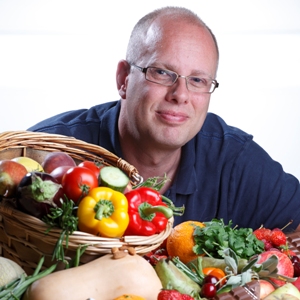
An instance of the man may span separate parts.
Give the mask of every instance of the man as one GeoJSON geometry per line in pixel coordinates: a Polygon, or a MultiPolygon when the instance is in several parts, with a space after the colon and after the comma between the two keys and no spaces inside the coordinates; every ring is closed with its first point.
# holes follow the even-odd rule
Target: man
{"type": "Polygon", "coordinates": [[[217,43],[211,30],[194,14],[185,8],[167,7],[151,13],[140,20],[133,30],[128,46],[126,59],[119,62],[116,74],[117,86],[121,99],[84,110],[72,111],[55,116],[32,127],[28,130],[56,133],[72,136],[101,146],[123,158],[136,167],[144,178],[167,175],[170,180],[161,191],[174,202],[176,206],[185,205],[185,214],[181,217],[175,217],[175,224],[187,220],[209,221],[213,218],[223,218],[225,223],[231,220],[240,227],[259,228],[262,224],[268,228],[283,227],[293,218],[293,223],[287,228],[291,230],[300,229],[300,209],[300,194],[299,181],[294,177],[283,172],[282,167],[252,140],[252,136],[228,125],[218,116],[207,113],[211,94],[218,85],[216,78],[219,56],[217,43]]]}

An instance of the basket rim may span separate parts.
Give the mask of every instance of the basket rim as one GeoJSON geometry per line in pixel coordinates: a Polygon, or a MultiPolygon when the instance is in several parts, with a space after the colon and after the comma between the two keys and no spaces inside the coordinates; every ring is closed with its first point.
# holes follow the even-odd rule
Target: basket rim
{"type": "Polygon", "coordinates": [[[103,160],[112,165],[119,168],[127,174],[134,185],[141,183],[143,179],[136,168],[125,160],[117,156],[106,149],[98,145],[89,143],[72,137],[63,135],[39,132],[33,132],[25,130],[19,131],[7,131],[0,133],[0,152],[17,148],[22,149],[24,155],[25,157],[27,148],[51,152],[58,151],[66,152],[75,158],[81,159],[85,157],[95,160],[103,160]]]}

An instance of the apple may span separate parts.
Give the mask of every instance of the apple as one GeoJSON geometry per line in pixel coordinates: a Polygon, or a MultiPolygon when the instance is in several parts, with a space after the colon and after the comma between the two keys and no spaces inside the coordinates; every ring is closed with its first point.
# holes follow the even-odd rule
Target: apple
{"type": "Polygon", "coordinates": [[[68,166],[72,167],[76,166],[76,164],[73,158],[68,154],[64,152],[51,152],[49,153],[48,153],[41,164],[45,172],[49,174],[55,169],[58,167],[63,166],[68,166]]]}
{"type": "MultiPolygon", "coordinates": [[[[266,251],[260,254],[257,263],[260,264],[265,261],[270,257],[273,255],[276,255],[278,259],[278,263],[277,267],[278,271],[277,273],[284,276],[288,277],[293,278],[294,274],[294,268],[292,263],[290,259],[286,254],[279,251],[269,250],[271,251],[266,251]]],[[[285,281],[273,278],[270,278],[273,282],[279,286],[283,286],[286,282],[285,281]]]]}
{"type": "Polygon", "coordinates": [[[20,163],[10,160],[3,160],[1,161],[0,162],[0,196],[8,197],[12,197],[16,194],[18,186],[23,177],[27,174],[27,170],[25,166],[20,163]]]}
{"type": "Polygon", "coordinates": [[[269,281],[262,279],[259,280],[260,288],[260,299],[264,299],[264,298],[275,290],[275,288],[269,281]]]}

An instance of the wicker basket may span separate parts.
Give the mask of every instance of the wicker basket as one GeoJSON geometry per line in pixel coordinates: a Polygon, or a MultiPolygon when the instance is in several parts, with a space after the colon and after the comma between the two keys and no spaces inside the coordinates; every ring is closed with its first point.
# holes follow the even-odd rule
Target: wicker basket
{"type": "MultiPolygon", "coordinates": [[[[53,264],[52,257],[53,250],[60,233],[60,229],[52,229],[49,233],[45,233],[48,228],[46,224],[40,220],[16,209],[7,201],[2,200],[0,203],[0,255],[11,259],[15,261],[30,275],[36,267],[39,260],[44,254],[45,258],[44,267],[48,267],[53,264]]],[[[125,161],[100,146],[94,145],[69,137],[62,135],[39,133],[24,131],[11,131],[0,134],[0,160],[13,158],[19,156],[24,156],[32,158],[41,163],[48,152],[62,151],[68,153],[78,162],[85,160],[96,160],[108,165],[116,166],[126,173],[129,177],[133,185],[140,183],[142,179],[135,167],[132,166],[125,161]]],[[[170,233],[173,225],[173,218],[169,220],[166,230],[162,233],[147,237],[143,236],[125,236],[119,239],[107,238],[100,237],[78,231],[76,231],[69,237],[69,244],[65,254],[67,259],[71,259],[75,256],[77,248],[83,245],[89,245],[81,257],[80,263],[83,264],[110,252],[112,247],[120,247],[126,245],[133,246],[138,254],[145,254],[158,247],[170,233]]]]}

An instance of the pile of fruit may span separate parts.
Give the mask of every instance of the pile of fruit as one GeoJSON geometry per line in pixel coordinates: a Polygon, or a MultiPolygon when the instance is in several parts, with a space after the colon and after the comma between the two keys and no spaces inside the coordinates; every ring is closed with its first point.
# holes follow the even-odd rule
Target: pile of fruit
{"type": "MultiPolygon", "coordinates": [[[[290,249],[287,238],[282,229],[259,228],[254,231],[249,228],[235,228],[232,223],[224,224],[223,220],[214,219],[209,222],[187,221],[175,226],[170,235],[160,247],[142,256],[136,254],[133,247],[111,248],[112,252],[83,265],[75,264],[64,270],[56,271],[56,261],[64,260],[64,248],[55,248],[55,262],[49,269],[41,270],[42,260],[33,275],[27,276],[24,271],[7,259],[0,264],[0,273],[5,280],[0,281],[0,298],[8,300],[13,299],[33,300],[38,299],[52,299],[52,293],[58,298],[77,300],[89,299],[114,300],[130,299],[143,300],[260,299],[300,299],[300,258],[290,249]],[[77,285],[84,279],[84,284],[77,285]]],[[[131,186],[129,179],[120,169],[90,161],[84,161],[77,165],[70,156],[62,152],[53,152],[46,156],[42,164],[24,156],[0,161],[0,199],[12,202],[17,209],[43,220],[46,224],[60,228],[65,236],[77,230],[109,238],[119,238],[125,235],[150,236],[165,230],[169,218],[176,214],[183,214],[183,208],[175,208],[171,201],[165,201],[159,191],[163,183],[155,181],[147,186],[131,186]]]]}
{"type": "Polygon", "coordinates": [[[178,299],[171,296],[174,291],[189,295],[196,299],[264,299],[268,300],[277,299],[300,299],[299,257],[289,248],[286,236],[282,230],[277,228],[271,230],[263,227],[253,231],[247,228],[231,228],[232,223],[225,225],[222,220],[213,220],[209,222],[202,222],[188,221],[175,226],[171,234],[163,245],[158,249],[144,256],[155,268],[164,288],[165,300],[178,299]],[[225,231],[228,236],[233,237],[232,242],[236,242],[239,246],[233,244],[226,238],[225,231]],[[253,298],[249,294],[249,290],[253,292],[253,298]],[[168,298],[165,293],[171,294],[168,298]],[[210,247],[211,243],[215,247],[210,247]],[[251,288],[247,287],[251,283],[251,288]]]}

